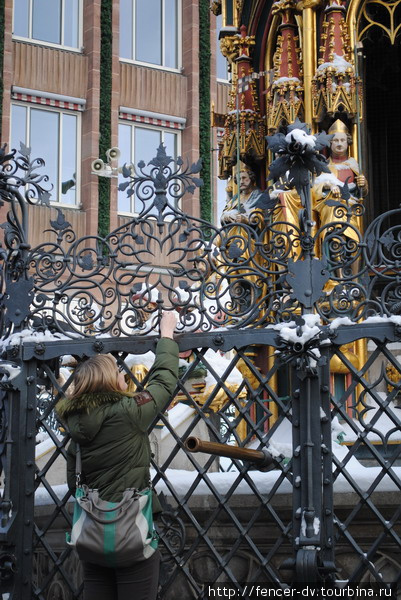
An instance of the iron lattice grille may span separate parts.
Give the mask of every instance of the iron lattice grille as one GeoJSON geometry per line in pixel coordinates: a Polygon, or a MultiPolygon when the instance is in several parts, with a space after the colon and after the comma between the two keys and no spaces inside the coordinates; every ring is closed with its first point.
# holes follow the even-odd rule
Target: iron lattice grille
{"type": "MultiPolygon", "coordinates": [[[[211,440],[224,443],[233,438],[241,446],[246,445],[254,438],[257,446],[263,446],[269,436],[275,432],[281,423],[289,418],[290,405],[279,398],[269,384],[276,367],[266,376],[262,376],[244,350],[239,350],[227,364],[224,376],[220,376],[214,366],[213,356],[216,352],[207,348],[195,349],[192,361],[178,383],[176,395],[194,411],[184,431],[177,434],[167,415],[161,415],[161,421],[172,439],[173,449],[159,464],[153,462],[155,486],[164,488],[170,509],[162,516],[161,533],[165,519],[177,529],[182,519],[190,530],[185,548],[179,539],[171,535],[171,527],[166,530],[162,546],[164,553],[162,598],[174,597],[177,575],[182,581],[188,597],[204,597],[204,569],[194,566],[207,551],[208,562],[213,564],[210,583],[221,580],[235,582],[238,576],[230,565],[241,554],[259,565],[253,574],[257,581],[282,581],[274,556],[281,547],[290,548],[292,541],[290,506],[285,519],[277,511],[274,497],[283,482],[290,484],[292,476],[288,466],[276,471],[269,493],[261,494],[254,479],[256,472],[250,466],[234,459],[221,467],[225,472],[217,472],[212,468],[217,459],[211,457],[201,461],[197,455],[189,455],[191,472],[186,474],[190,481],[183,492],[182,485],[175,482],[173,469],[179,455],[188,456],[183,447],[183,441],[203,426],[203,435],[211,440]],[[201,362],[214,380],[214,389],[203,406],[198,406],[186,385],[201,362]],[[230,375],[240,361],[250,369],[256,380],[252,386],[245,380],[240,384],[229,383],[230,375]],[[215,531],[218,523],[224,523],[236,531],[230,536],[236,542],[222,547],[216,544],[215,531]],[[238,490],[246,484],[247,493],[255,496],[255,510],[247,514],[236,499],[238,490]],[[267,521],[270,527],[269,538],[274,539],[272,547],[267,548],[264,540],[255,541],[255,528],[267,521]],[[209,497],[210,513],[199,512],[192,504],[200,485],[205,489],[199,498],[209,497]],[[272,403],[281,413],[268,432],[264,431],[272,417],[272,403]],[[225,491],[212,475],[229,477],[225,491]],[[220,395],[219,408],[214,414],[210,407],[220,395]],[[241,427],[246,432],[241,436],[237,433],[241,427]],[[259,408],[259,416],[255,418],[255,407],[259,408]]],[[[80,587],[74,587],[74,580],[70,578],[70,549],[61,551],[51,543],[51,531],[56,521],[62,521],[61,528],[68,528],[71,523],[67,492],[54,489],[49,482],[50,470],[59,456],[64,457],[68,436],[61,437],[51,426],[53,419],[49,420],[56,398],[53,391],[59,388],[56,370],[45,363],[39,364],[40,379],[36,380],[43,398],[43,386],[48,392],[48,404],[44,410],[42,400],[37,413],[37,427],[46,432],[56,447],[45,464],[36,470],[35,486],[45,489],[55,507],[49,516],[35,521],[34,547],[39,556],[46,554],[51,565],[34,588],[34,597],[47,599],[50,587],[57,581],[74,598],[78,598],[80,587]]],[[[126,364],[127,352],[112,352],[138,387],[146,386],[146,379],[139,383],[126,364]]]]}
{"type": "Polygon", "coordinates": [[[184,168],[181,158],[174,163],[161,145],[154,160],[123,171],[128,180],[123,186],[143,204],[140,214],[106,237],[77,238],[60,210],[47,233],[53,241],[29,247],[26,202],[35,203],[30,190],[35,188],[38,203],[50,202],[28,148],[22,147],[21,156],[0,150],[0,197],[11,204],[1,256],[2,393],[0,400],[0,457],[4,474],[0,508],[0,575],[3,594],[11,594],[11,600],[80,598],[80,568],[61,538],[71,522],[70,494],[53,482],[57,463],[63,471],[68,437],[59,433],[53,410],[59,388],[60,358],[71,353],[78,358],[111,351],[139,388],[147,383],[139,372],[130,374],[130,353],[141,355],[155,348],[151,333],[157,328],[161,307],[180,310],[180,351],[192,351],[192,361],[181,374],[175,397],[188,413],[175,425],[172,411],[150,432],[155,451],[154,482],[165,493],[161,530],[164,555],[161,583],[161,597],[206,598],[208,582],[229,582],[242,594],[242,582],[291,583],[397,581],[399,577],[399,430],[398,400],[400,367],[392,343],[398,344],[401,336],[399,265],[400,229],[397,210],[377,218],[363,234],[354,224],[364,211],[360,203],[350,203],[346,192],[335,204],[335,220],[314,231],[311,216],[311,174],[325,159],[313,150],[280,140],[281,167],[290,159],[290,172],[302,206],[298,225],[278,221],[277,209],[254,211],[247,223],[219,228],[182,213],[176,201],[202,183],[195,176],[201,165],[184,168]],[[210,441],[275,449],[284,455],[272,472],[262,473],[239,460],[223,461],[187,453],[183,440],[199,430],[210,441]],[[55,448],[35,460],[35,438],[38,434],[55,448]],[[155,246],[171,263],[155,267],[155,246]],[[218,367],[220,352],[228,353],[224,368],[218,367]],[[198,378],[203,369],[207,374],[203,393],[198,378]],[[34,490],[44,502],[34,507],[34,490]],[[355,234],[352,243],[347,236],[351,228],[355,234]],[[305,151],[311,167],[305,168],[305,151]]]}
{"type": "Polygon", "coordinates": [[[346,515],[341,509],[335,514],[336,535],[336,546],[340,565],[342,553],[352,555],[353,559],[346,564],[342,564],[342,577],[352,582],[394,581],[399,584],[400,580],[401,545],[400,508],[399,503],[393,504],[390,499],[391,494],[399,495],[401,484],[400,471],[396,469],[401,463],[401,447],[400,438],[401,416],[398,398],[400,365],[399,360],[389,348],[387,342],[370,339],[365,341],[370,348],[368,358],[362,370],[356,369],[346,354],[337,349],[336,355],[349,372],[348,380],[341,394],[332,398],[332,419],[341,420],[340,426],[346,433],[342,443],[347,445],[347,451],[340,454],[333,452],[333,468],[334,490],[338,489],[352,497],[352,505],[346,515]],[[355,535],[353,524],[359,519],[369,525],[369,535],[355,535]],[[392,374],[386,374],[390,365],[392,374]]]}
{"type": "MultiPolygon", "coordinates": [[[[183,350],[193,349],[192,360],[178,382],[175,397],[192,412],[179,430],[165,412],[160,418],[165,437],[171,438],[170,450],[153,462],[155,486],[164,491],[165,511],[161,524],[163,557],[161,597],[170,599],[176,595],[178,581],[183,598],[206,598],[208,583],[231,582],[241,592],[241,581],[268,582],[283,586],[294,578],[289,558],[302,546],[299,539],[307,523],[295,514],[304,503],[298,484],[306,457],[298,448],[302,441],[301,421],[305,418],[301,382],[296,372],[288,375],[293,387],[282,392],[279,382],[289,365],[277,358],[268,373],[262,374],[256,365],[252,346],[239,346],[225,362],[224,372],[217,365],[220,354],[211,336],[182,337],[180,343],[183,350]],[[183,441],[200,430],[205,439],[226,443],[235,440],[238,445],[270,446],[294,458],[281,461],[273,471],[261,473],[249,464],[236,460],[221,461],[217,467],[215,457],[186,453],[183,441]],[[204,403],[198,403],[188,383],[201,365],[207,369],[210,390],[204,403]],[[180,458],[187,461],[185,478],[176,467],[180,458]],[[240,366],[246,375],[233,380],[233,371],[240,366]],[[182,537],[182,521],[186,526],[185,543],[182,537]],[[191,347],[196,338],[203,346],[191,347]],[[289,495],[293,489],[294,507],[289,495]],[[287,453],[285,443],[291,446],[287,453]]],[[[341,393],[334,387],[329,369],[322,369],[320,384],[332,389],[321,406],[311,406],[320,424],[316,490],[322,488],[322,526],[325,557],[329,559],[335,546],[336,579],[352,582],[379,582],[388,577],[397,582],[400,572],[394,573],[401,551],[399,503],[393,505],[387,500],[392,488],[399,493],[401,482],[396,468],[401,458],[399,441],[390,457],[385,448],[400,429],[399,410],[394,404],[400,385],[396,379],[401,369],[392,351],[387,348],[384,339],[369,342],[369,355],[364,372],[356,370],[342,344],[331,347],[327,354],[335,356],[348,370],[341,393]],[[324,479],[333,472],[334,517],[324,513],[330,505],[330,487],[324,479]],[[344,430],[356,433],[351,445],[337,436],[344,430]],[[385,433],[376,424],[384,416],[391,425],[385,433]],[[374,381],[367,380],[373,364],[381,374],[374,381]],[[395,366],[391,380],[379,364],[395,366]],[[380,438],[383,447],[378,447],[371,435],[380,438]],[[367,450],[369,456],[360,456],[361,447],[367,450]],[[370,524],[369,535],[362,525],[370,524]],[[361,467],[365,460],[371,466],[361,467]]],[[[80,572],[71,551],[61,543],[54,530],[67,530],[71,523],[71,498],[66,488],[51,485],[55,461],[64,461],[68,437],[54,430],[52,411],[60,385],[56,343],[52,343],[48,361],[36,360],[34,344],[25,348],[27,376],[36,376],[26,399],[28,411],[37,396],[36,431],[44,431],[55,446],[44,462],[37,463],[33,486],[48,497],[45,503],[36,506],[33,519],[35,556],[32,597],[47,600],[56,589],[62,589],[65,598],[79,598],[81,587],[80,572]]],[[[130,368],[129,354],[150,349],[153,343],[135,348],[135,340],[130,339],[117,346],[114,339],[107,342],[104,351],[111,351],[139,388],[147,383],[136,378],[130,368]]],[[[93,347],[79,342],[70,343],[70,350],[77,356],[93,353],[93,347]]],[[[258,343],[270,356],[274,351],[274,336],[264,333],[265,345],[258,343]]],[[[239,343],[238,333],[230,332],[222,347],[225,351],[239,343]]],[[[33,468],[24,462],[22,466],[28,491],[33,468]]],[[[349,342],[349,331],[337,333],[340,341],[349,342]]],[[[396,339],[394,328],[389,326],[385,339],[396,339]]]]}

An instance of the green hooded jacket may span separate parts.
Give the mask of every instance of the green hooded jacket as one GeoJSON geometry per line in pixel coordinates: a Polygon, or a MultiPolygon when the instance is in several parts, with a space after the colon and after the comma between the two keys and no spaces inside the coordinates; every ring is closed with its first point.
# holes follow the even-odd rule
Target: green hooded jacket
{"type": "MultiPolygon", "coordinates": [[[[70,491],[75,495],[75,468],[76,442],[80,444],[82,460],[82,482],[94,489],[98,489],[101,499],[113,502],[119,501],[125,488],[145,489],[149,484],[151,452],[147,429],[160,410],[164,409],[172,395],[178,378],[178,344],[169,338],[162,338],[157,344],[155,361],[150,372],[145,392],[129,397],[119,393],[97,393],[85,394],[76,398],[63,398],[56,406],[57,413],[67,427],[72,439],[67,451],[67,480],[70,491]]],[[[157,497],[154,493],[153,502],[154,513],[161,510],[157,497]]]]}

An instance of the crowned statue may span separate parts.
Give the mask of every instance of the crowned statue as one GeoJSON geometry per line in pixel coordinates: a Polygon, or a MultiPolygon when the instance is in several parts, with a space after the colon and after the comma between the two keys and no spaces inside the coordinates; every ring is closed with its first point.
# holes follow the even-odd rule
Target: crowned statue
{"type": "MultiPolygon", "coordinates": [[[[352,143],[352,138],[344,122],[339,119],[333,123],[328,132],[332,137],[330,147],[330,156],[328,162],[330,173],[323,173],[315,179],[313,190],[313,202],[319,226],[326,226],[334,222],[349,222],[352,227],[346,227],[343,232],[344,236],[358,243],[360,237],[358,232],[360,228],[358,218],[355,214],[348,214],[347,207],[351,207],[362,200],[368,194],[368,186],[366,178],[361,172],[357,161],[349,153],[349,148],[352,143]]],[[[323,232],[323,237],[328,233],[323,232]]]]}

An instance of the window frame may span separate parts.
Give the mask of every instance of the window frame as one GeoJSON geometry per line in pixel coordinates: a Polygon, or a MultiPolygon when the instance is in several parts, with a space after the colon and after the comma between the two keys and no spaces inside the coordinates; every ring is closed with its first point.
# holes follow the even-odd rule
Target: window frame
{"type": "MultiPolygon", "coordinates": [[[[12,36],[13,40],[49,47],[57,49],[62,49],[77,53],[82,53],[83,49],[83,0],[78,0],[78,34],[77,47],[65,45],[64,43],[56,43],[42,40],[32,37],[33,21],[33,0],[28,0],[28,37],[21,36],[14,34],[15,24],[15,4],[13,4],[12,19],[12,36]]],[[[61,22],[62,42],[64,42],[64,29],[65,7],[65,0],[62,0],[61,13],[61,22]]]]}
{"type": "Polygon", "coordinates": [[[133,8],[132,15],[132,54],[133,58],[119,57],[120,62],[123,62],[160,70],[178,73],[182,72],[182,0],[175,0],[177,4],[177,67],[169,67],[164,65],[165,55],[165,46],[164,42],[165,32],[165,4],[166,0],[162,0],[162,64],[160,65],[154,63],[137,60],[135,57],[135,39],[136,17],[136,2],[142,0],[131,0],[133,8]]]}
{"type": "MultiPolygon", "coordinates": [[[[63,119],[59,119],[58,133],[58,143],[59,155],[57,169],[58,167],[58,184],[57,197],[54,187],[51,191],[50,204],[57,207],[68,208],[75,210],[79,210],[82,206],[81,201],[81,131],[82,125],[81,116],[81,112],[68,109],[49,106],[45,106],[39,103],[34,103],[12,100],[10,110],[10,140],[13,126],[12,106],[21,106],[29,110],[25,122],[25,139],[24,143],[31,148],[30,130],[31,114],[31,110],[39,110],[61,114],[74,115],[77,120],[76,135],[77,139],[76,150],[76,202],[73,204],[54,199],[55,197],[62,198],[61,188],[62,184],[62,176],[61,178],[63,158],[60,150],[62,147],[63,119]]],[[[46,164],[43,168],[43,175],[46,175],[46,164]]],[[[32,156],[34,159],[43,157],[32,156]]],[[[53,182],[49,181],[50,185],[53,182]]]]}
{"type": "Polygon", "coordinates": [[[228,64],[226,58],[222,55],[219,42],[220,42],[219,36],[222,28],[222,15],[216,16],[216,77],[216,82],[228,84],[230,83],[230,74],[228,70],[228,64]],[[222,78],[218,76],[218,67],[220,63],[222,57],[225,62],[225,66],[226,78],[222,78]]]}
{"type": "MultiPolygon", "coordinates": [[[[140,128],[155,131],[159,131],[162,133],[161,138],[161,143],[164,143],[163,134],[166,133],[173,133],[176,137],[176,155],[175,160],[181,155],[182,139],[182,129],[161,126],[124,119],[119,118],[118,126],[123,125],[131,127],[131,153],[130,162],[136,166],[139,161],[142,157],[135,158],[135,136],[134,132],[135,128],[140,128]]],[[[139,213],[132,210],[133,204],[135,208],[135,197],[134,195],[130,197],[131,211],[122,211],[119,207],[119,193],[118,191],[117,204],[117,212],[118,216],[127,217],[134,217],[139,215],[139,213]]],[[[125,157],[123,155],[121,159],[125,161],[125,157]]],[[[155,147],[155,154],[157,149],[155,147]]]]}

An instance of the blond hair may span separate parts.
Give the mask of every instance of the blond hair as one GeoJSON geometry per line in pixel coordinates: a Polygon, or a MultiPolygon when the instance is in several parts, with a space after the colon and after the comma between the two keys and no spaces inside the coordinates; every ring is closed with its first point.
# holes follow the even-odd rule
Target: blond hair
{"type": "Polygon", "coordinates": [[[109,354],[93,356],[78,365],[74,372],[72,397],[75,398],[87,393],[104,392],[115,392],[122,393],[118,383],[118,377],[117,364],[115,358],[109,354]]]}

